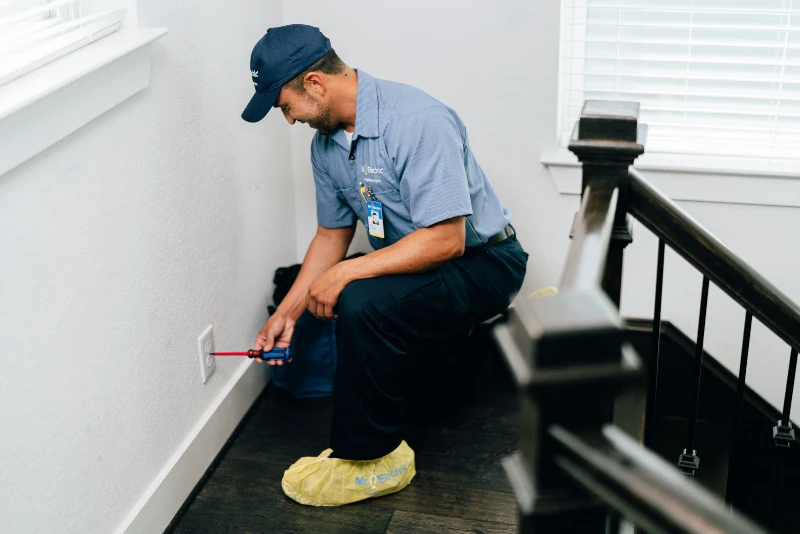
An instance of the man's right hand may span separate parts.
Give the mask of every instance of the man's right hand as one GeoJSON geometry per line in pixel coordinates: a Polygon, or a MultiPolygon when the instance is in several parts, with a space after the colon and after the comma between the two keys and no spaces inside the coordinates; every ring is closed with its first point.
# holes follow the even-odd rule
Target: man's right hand
{"type": "MultiPolygon", "coordinates": [[[[266,352],[271,351],[274,347],[283,348],[289,348],[295,324],[295,322],[281,314],[276,314],[272,315],[259,332],[255,340],[254,349],[266,352]]],[[[267,360],[268,365],[282,365],[284,361],[267,360]]],[[[256,357],[255,360],[259,363],[264,363],[263,359],[256,357]]]]}
{"type": "MultiPolygon", "coordinates": [[[[268,351],[275,347],[289,348],[296,321],[306,310],[306,299],[310,283],[343,259],[355,233],[356,221],[349,227],[329,229],[318,225],[317,232],[311,243],[303,261],[302,266],[293,285],[276,310],[257,335],[253,349],[268,351]]],[[[282,365],[282,361],[267,360],[270,365],[282,365]]],[[[261,358],[254,358],[261,364],[265,361],[261,358]]]]}

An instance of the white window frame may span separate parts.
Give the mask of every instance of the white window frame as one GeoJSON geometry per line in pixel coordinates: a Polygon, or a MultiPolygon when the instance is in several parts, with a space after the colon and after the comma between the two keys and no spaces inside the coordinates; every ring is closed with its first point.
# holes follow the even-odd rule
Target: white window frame
{"type": "MultiPolygon", "coordinates": [[[[634,163],[636,168],[647,172],[648,178],[673,199],[709,202],[800,207],[800,171],[800,159],[753,157],[719,156],[692,154],[647,152],[634,163]]],[[[578,159],[562,145],[562,106],[564,75],[564,2],[562,2],[559,42],[558,120],[552,149],[544,151],[540,162],[549,169],[557,189],[561,194],[580,195],[580,173],[578,159]]]]}
{"type": "Polygon", "coordinates": [[[138,28],[135,3],[131,0],[120,29],[113,33],[67,54],[1,86],[0,91],[0,175],[10,171],[146,87],[150,82],[151,43],[167,33],[165,28],[138,28]]]}

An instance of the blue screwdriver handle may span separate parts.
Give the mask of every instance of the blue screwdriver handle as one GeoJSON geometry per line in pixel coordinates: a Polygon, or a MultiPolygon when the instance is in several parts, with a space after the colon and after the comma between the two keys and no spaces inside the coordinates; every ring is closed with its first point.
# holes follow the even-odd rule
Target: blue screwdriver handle
{"type": "Polygon", "coordinates": [[[290,350],[287,346],[287,348],[274,348],[269,352],[250,350],[248,356],[251,358],[258,357],[265,360],[286,361],[290,359],[290,350]]]}

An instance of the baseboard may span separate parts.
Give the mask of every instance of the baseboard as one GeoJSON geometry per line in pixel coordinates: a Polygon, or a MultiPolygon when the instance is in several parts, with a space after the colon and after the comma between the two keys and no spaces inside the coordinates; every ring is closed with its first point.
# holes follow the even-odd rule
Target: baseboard
{"type": "Polygon", "coordinates": [[[267,385],[269,375],[265,367],[249,360],[242,363],[223,390],[204,414],[178,449],[116,530],[114,534],[151,534],[164,531],[182,507],[249,409],[267,385]]]}

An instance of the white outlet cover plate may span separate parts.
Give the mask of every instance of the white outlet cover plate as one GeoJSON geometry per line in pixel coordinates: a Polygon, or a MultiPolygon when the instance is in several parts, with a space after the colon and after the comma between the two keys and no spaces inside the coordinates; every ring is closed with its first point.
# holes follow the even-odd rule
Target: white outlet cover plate
{"type": "Polygon", "coordinates": [[[213,334],[213,326],[209,325],[203,333],[198,338],[198,353],[200,361],[200,365],[202,382],[206,383],[208,379],[214,372],[216,368],[216,357],[209,355],[209,352],[215,352],[215,348],[213,334]]]}

